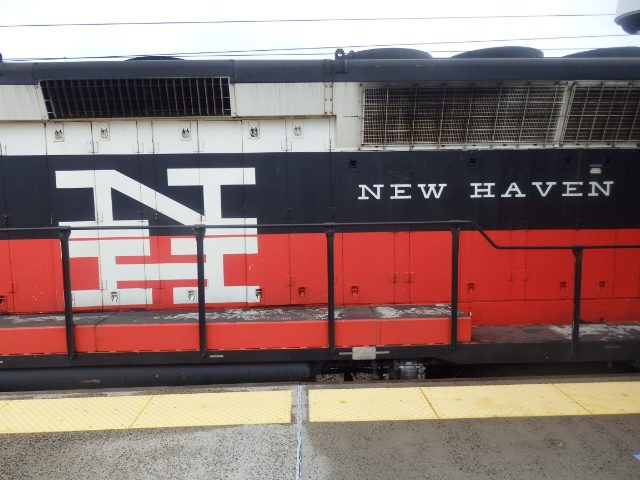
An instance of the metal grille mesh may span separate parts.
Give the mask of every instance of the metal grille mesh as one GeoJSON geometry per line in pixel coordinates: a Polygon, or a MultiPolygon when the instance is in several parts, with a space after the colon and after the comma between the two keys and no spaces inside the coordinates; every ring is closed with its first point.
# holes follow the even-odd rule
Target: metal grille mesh
{"type": "Polygon", "coordinates": [[[44,80],[40,82],[50,119],[107,118],[148,117],[231,116],[230,103],[229,78],[145,78],[143,79],[97,79],[75,80],[44,80]]]}
{"type": "Polygon", "coordinates": [[[554,142],[557,124],[566,86],[558,85],[539,86],[521,85],[410,87],[364,88],[363,115],[364,121],[363,143],[376,145],[399,144],[467,145],[484,144],[549,144],[554,142]]]}
{"type": "Polygon", "coordinates": [[[640,142],[640,121],[639,117],[640,103],[640,87],[631,85],[608,86],[603,85],[595,86],[578,86],[574,89],[573,98],[567,114],[567,119],[563,141],[567,143],[607,143],[612,144],[621,143],[640,142]]]}

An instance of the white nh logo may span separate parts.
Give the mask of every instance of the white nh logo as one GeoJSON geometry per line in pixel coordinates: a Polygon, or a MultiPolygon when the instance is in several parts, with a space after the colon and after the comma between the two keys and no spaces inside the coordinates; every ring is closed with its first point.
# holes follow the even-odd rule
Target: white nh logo
{"type": "MultiPolygon", "coordinates": [[[[73,290],[74,307],[99,307],[103,305],[152,305],[152,288],[119,288],[118,283],[124,281],[197,280],[197,263],[157,263],[117,264],[117,257],[150,256],[148,220],[113,220],[112,189],[184,225],[198,224],[219,225],[256,225],[257,218],[222,218],[221,185],[255,185],[255,168],[186,168],[167,170],[168,186],[203,186],[204,216],[197,212],[115,170],[56,171],[56,188],[92,188],[95,208],[95,221],[60,222],[65,226],[140,226],[140,229],[74,231],[71,236],[70,253],[72,258],[97,258],[99,264],[100,290],[73,290]]],[[[208,229],[204,240],[206,293],[206,303],[257,302],[256,286],[224,286],[223,258],[225,254],[254,254],[258,252],[256,229],[234,228],[230,229],[208,229]]],[[[195,238],[171,238],[171,255],[196,255],[195,238]]],[[[174,304],[194,303],[195,299],[188,293],[195,287],[175,287],[173,291],[174,304]]]]}

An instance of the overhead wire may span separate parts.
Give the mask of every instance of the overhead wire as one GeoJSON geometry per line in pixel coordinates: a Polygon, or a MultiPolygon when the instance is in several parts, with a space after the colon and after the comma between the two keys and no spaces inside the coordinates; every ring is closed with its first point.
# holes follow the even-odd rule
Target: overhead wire
{"type": "Polygon", "coordinates": [[[424,21],[457,20],[517,19],[581,17],[592,17],[615,16],[611,13],[593,13],[589,14],[544,14],[522,15],[496,15],[474,16],[441,16],[419,17],[372,17],[350,18],[320,18],[298,19],[270,19],[214,20],[174,21],[143,21],[121,22],[94,22],[60,23],[22,24],[1,24],[0,28],[44,28],[67,27],[79,27],[134,26],[150,26],[220,24],[254,24],[277,23],[306,23],[329,22],[363,22],[386,21],[424,21]]]}
{"type": "MultiPolygon", "coordinates": [[[[360,45],[305,47],[233,50],[186,52],[142,53],[135,54],[88,56],[60,57],[36,57],[4,58],[10,61],[40,61],[63,60],[99,60],[122,59],[145,56],[173,56],[177,57],[214,56],[222,57],[227,56],[258,56],[315,55],[330,54],[338,48],[374,48],[420,46],[425,47],[432,45],[447,45],[529,41],[597,38],[620,37],[628,37],[624,34],[610,34],[605,35],[556,36],[552,37],[535,37],[500,39],[423,42],[360,45]]],[[[552,50],[571,50],[575,48],[556,48],[552,50]]],[[[448,51],[439,51],[429,50],[433,53],[443,53],[448,51]]]]}
{"type": "MultiPolygon", "coordinates": [[[[220,57],[268,57],[277,55],[280,56],[306,56],[329,55],[334,55],[335,51],[328,51],[324,52],[302,52],[298,53],[294,52],[280,53],[263,53],[219,54],[214,55],[200,54],[184,54],[179,56],[190,58],[195,58],[211,56],[220,57]]],[[[624,47],[625,45],[620,46],[614,46],[604,47],[600,46],[570,47],[539,48],[540,50],[549,51],[580,51],[598,48],[609,48],[624,47]]],[[[427,52],[431,54],[438,53],[448,53],[452,54],[468,52],[468,49],[454,50],[433,50],[431,49],[427,52]]]]}

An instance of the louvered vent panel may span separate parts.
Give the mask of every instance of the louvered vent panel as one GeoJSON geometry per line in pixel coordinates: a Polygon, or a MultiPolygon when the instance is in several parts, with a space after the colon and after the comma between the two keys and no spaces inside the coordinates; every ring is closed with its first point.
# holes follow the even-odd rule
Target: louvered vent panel
{"type": "Polygon", "coordinates": [[[40,82],[50,119],[109,118],[148,117],[194,117],[231,116],[229,85],[229,78],[145,78],[143,79],[98,79],[76,80],[44,80],[40,82]]]}
{"type": "Polygon", "coordinates": [[[553,144],[566,85],[557,84],[540,86],[522,85],[413,87],[364,88],[363,116],[364,120],[363,143],[372,145],[403,144],[462,145],[493,144],[553,144]]]}
{"type": "Polygon", "coordinates": [[[595,86],[575,86],[572,102],[568,111],[567,120],[563,141],[567,143],[585,144],[592,143],[602,143],[615,144],[640,142],[640,120],[639,116],[640,104],[640,86],[626,85],[599,85],[595,86]]]}

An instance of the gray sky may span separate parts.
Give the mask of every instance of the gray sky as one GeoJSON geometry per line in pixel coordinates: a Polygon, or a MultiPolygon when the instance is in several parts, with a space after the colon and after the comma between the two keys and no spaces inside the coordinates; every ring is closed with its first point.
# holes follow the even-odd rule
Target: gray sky
{"type": "MultiPolygon", "coordinates": [[[[431,52],[435,57],[448,57],[458,52],[493,46],[514,45],[530,46],[544,50],[546,56],[560,56],[580,50],[616,46],[638,46],[640,37],[625,34],[611,16],[508,19],[429,20],[348,22],[190,25],[72,27],[44,28],[0,28],[0,51],[5,59],[30,58],[157,54],[327,47],[323,50],[301,51],[297,53],[313,53],[322,58],[332,58],[335,48],[364,49],[357,46],[376,45],[421,44],[410,47],[431,52]],[[617,35],[608,37],[541,40],[515,40],[529,38],[587,36],[617,35]],[[479,40],[515,39],[507,42],[479,42],[479,40]]],[[[110,0],[105,2],[81,0],[0,0],[0,25],[101,22],[298,19],[516,15],[615,14],[617,0],[543,0],[533,1],[461,0],[429,1],[425,0],[349,1],[342,0],[292,1],[243,0],[239,1],[163,1],[110,0]]],[[[315,58],[305,55],[288,58],[315,58]]]]}

